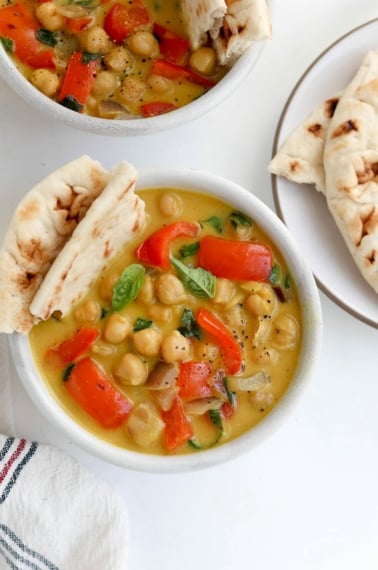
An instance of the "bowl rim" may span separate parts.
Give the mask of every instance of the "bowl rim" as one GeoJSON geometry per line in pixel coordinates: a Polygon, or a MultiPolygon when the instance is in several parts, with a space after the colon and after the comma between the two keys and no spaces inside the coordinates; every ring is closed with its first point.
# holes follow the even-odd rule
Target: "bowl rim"
{"type": "Polygon", "coordinates": [[[57,103],[37,90],[23,75],[0,41],[0,74],[8,85],[23,99],[37,109],[46,116],[79,130],[92,133],[111,136],[133,136],[158,132],[179,126],[204,115],[231,95],[252,70],[260,57],[265,46],[266,40],[254,41],[238,59],[223,78],[211,89],[190,103],[173,111],[155,117],[117,120],[93,117],[73,111],[57,103]]]}
{"type": "Polygon", "coordinates": [[[250,191],[236,183],[220,176],[199,170],[178,168],[141,168],[138,174],[137,189],[167,187],[206,193],[219,198],[250,214],[254,212],[260,228],[268,234],[283,255],[295,283],[299,284],[298,292],[302,313],[302,344],[298,364],[293,379],[275,407],[253,428],[235,439],[213,448],[190,454],[167,456],[160,456],[126,450],[98,439],[75,422],[61,407],[45,383],[39,378],[32,358],[27,336],[15,333],[9,336],[9,346],[17,372],[26,391],[43,416],[51,422],[77,445],[86,451],[101,459],[127,469],[148,472],[180,472],[197,470],[214,465],[239,456],[251,450],[274,433],[285,418],[289,417],[292,409],[297,403],[312,377],[320,354],[323,324],[319,293],[312,271],[286,226],[270,208],[250,191]]]}

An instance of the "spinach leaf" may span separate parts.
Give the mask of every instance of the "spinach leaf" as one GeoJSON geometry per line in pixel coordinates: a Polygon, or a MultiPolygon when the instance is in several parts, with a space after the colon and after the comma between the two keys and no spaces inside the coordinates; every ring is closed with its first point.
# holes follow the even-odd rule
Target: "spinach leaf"
{"type": "Polygon", "coordinates": [[[282,273],[281,268],[279,264],[275,263],[272,268],[268,279],[271,284],[274,285],[278,284],[281,281],[281,277],[282,273]]]}
{"type": "Polygon", "coordinates": [[[68,95],[58,102],[65,107],[73,111],[79,112],[83,109],[83,105],[78,102],[75,97],[71,95],[68,95]]]}
{"type": "Polygon", "coordinates": [[[139,293],[143,285],[145,276],[145,268],[139,264],[132,264],[125,269],[114,286],[112,300],[112,307],[114,311],[121,311],[124,307],[135,299],[139,293]]]}
{"type": "Polygon", "coordinates": [[[133,331],[136,332],[151,327],[152,323],[152,321],[147,319],[141,318],[137,318],[135,322],[133,327],[133,331]]]}
{"type": "Polygon", "coordinates": [[[184,258],[189,257],[198,253],[200,245],[199,242],[194,242],[192,243],[183,245],[180,249],[179,252],[181,258],[184,258]]]}
{"type": "Polygon", "coordinates": [[[233,228],[237,228],[238,226],[245,227],[252,226],[253,224],[252,220],[247,216],[241,212],[240,211],[236,211],[231,213],[230,217],[230,221],[233,228]]]}
{"type": "Polygon", "coordinates": [[[85,65],[86,64],[92,61],[97,60],[101,58],[103,54],[101,53],[95,53],[83,52],[82,55],[82,61],[85,65]]]}
{"type": "Polygon", "coordinates": [[[195,268],[186,265],[172,256],[170,259],[172,264],[175,268],[180,279],[186,288],[195,296],[201,298],[213,298],[216,291],[216,277],[211,273],[199,267],[195,268]]]}
{"type": "Polygon", "coordinates": [[[219,409],[215,409],[213,410],[209,410],[208,414],[213,424],[217,429],[220,433],[222,436],[224,432],[223,427],[221,413],[219,409]]]}
{"type": "Polygon", "coordinates": [[[212,216],[206,219],[207,220],[200,221],[201,226],[205,225],[203,224],[208,224],[213,227],[214,230],[219,234],[221,234],[223,230],[223,222],[221,218],[217,216],[212,216]]]}
{"type": "Polygon", "coordinates": [[[1,36],[0,35],[0,40],[5,50],[9,53],[13,53],[14,49],[14,44],[12,39],[1,36]]]}
{"type": "Polygon", "coordinates": [[[42,43],[46,45],[51,47],[55,47],[58,41],[55,33],[46,29],[40,28],[42,29],[37,30],[36,35],[37,39],[42,43]]]}
{"type": "Polygon", "coordinates": [[[71,372],[76,365],[75,363],[70,363],[64,370],[62,375],[62,379],[65,383],[66,382],[69,380],[71,372]]]}
{"type": "Polygon", "coordinates": [[[181,325],[178,330],[182,335],[188,338],[197,338],[199,341],[202,337],[201,330],[196,321],[192,310],[188,308],[185,308],[180,319],[181,325]]]}

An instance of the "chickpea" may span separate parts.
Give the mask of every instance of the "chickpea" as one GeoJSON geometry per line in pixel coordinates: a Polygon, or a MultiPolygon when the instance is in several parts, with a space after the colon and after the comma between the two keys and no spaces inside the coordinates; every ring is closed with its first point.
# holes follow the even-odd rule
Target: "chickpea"
{"type": "Polygon", "coordinates": [[[139,56],[152,57],[156,56],[159,51],[158,43],[156,39],[152,33],[148,31],[144,30],[139,30],[129,36],[127,43],[128,47],[132,53],[139,56]]]}
{"type": "Polygon", "coordinates": [[[127,423],[127,429],[132,439],[140,446],[147,447],[154,443],[160,438],[164,428],[164,423],[154,405],[150,402],[146,401],[138,404],[130,413],[127,423]]]}
{"type": "Polygon", "coordinates": [[[101,317],[102,310],[100,304],[94,300],[87,300],[81,305],[75,309],[74,314],[76,319],[80,321],[85,321],[94,322],[98,321],[101,317]]]}
{"type": "Polygon", "coordinates": [[[93,83],[92,90],[92,94],[96,96],[109,96],[114,92],[117,87],[117,78],[112,72],[104,70],[99,72],[96,76],[93,83]]]}
{"type": "Polygon", "coordinates": [[[189,338],[184,337],[179,331],[175,330],[170,333],[164,338],[161,346],[161,350],[162,356],[165,362],[170,363],[180,362],[188,359],[190,355],[191,349],[191,344],[189,338]]]}
{"type": "Polygon", "coordinates": [[[109,302],[112,300],[114,286],[117,281],[119,277],[119,275],[115,273],[111,273],[107,275],[101,280],[99,291],[101,298],[109,302]]]}
{"type": "Polygon", "coordinates": [[[156,283],[156,293],[157,297],[161,303],[168,305],[178,304],[184,302],[187,298],[187,293],[182,283],[174,274],[166,273],[159,276],[156,283]]]}
{"type": "Polygon", "coordinates": [[[40,68],[33,71],[30,77],[30,80],[33,85],[46,96],[51,98],[56,94],[59,88],[60,84],[60,80],[58,76],[54,71],[48,69],[44,69],[40,68]]]}
{"type": "Polygon", "coordinates": [[[103,333],[105,340],[110,343],[117,344],[123,341],[128,337],[132,330],[132,326],[130,321],[127,316],[123,315],[119,313],[112,313],[108,319],[105,325],[103,333]]]}
{"type": "Polygon", "coordinates": [[[172,312],[171,308],[168,307],[163,305],[157,304],[153,304],[149,309],[148,314],[149,312],[149,316],[152,320],[164,322],[169,322],[172,318],[172,312]]]}
{"type": "Polygon", "coordinates": [[[142,384],[146,381],[148,374],[148,370],[145,364],[140,357],[132,353],[125,353],[117,363],[114,370],[115,374],[121,383],[126,385],[137,386],[142,384]]]}
{"type": "Polygon", "coordinates": [[[234,284],[230,280],[223,278],[218,278],[217,280],[216,291],[215,295],[212,300],[215,304],[222,304],[226,305],[226,304],[230,303],[235,291],[234,284]]]}
{"type": "Polygon", "coordinates": [[[102,27],[98,26],[94,26],[86,29],[80,34],[80,42],[81,48],[85,51],[89,53],[97,54],[106,52],[109,48],[109,38],[106,32],[102,27]]]}
{"type": "Polygon", "coordinates": [[[276,299],[275,294],[271,287],[264,285],[255,293],[253,293],[246,298],[245,302],[245,306],[247,310],[256,316],[261,317],[265,315],[272,315],[276,309],[277,303],[276,299]]]}
{"type": "Polygon", "coordinates": [[[164,216],[171,217],[175,217],[179,216],[182,212],[183,208],[183,203],[182,199],[179,195],[174,192],[164,192],[161,196],[159,202],[159,208],[161,212],[164,216]]]}
{"type": "Polygon", "coordinates": [[[171,80],[160,75],[152,74],[148,79],[148,84],[151,89],[156,93],[161,94],[165,94],[169,93],[173,91],[173,85],[171,80]]]}
{"type": "Polygon", "coordinates": [[[142,330],[138,331],[133,334],[133,340],[135,349],[141,354],[145,356],[156,356],[159,354],[162,341],[162,336],[161,332],[153,328],[147,328],[142,330]]]}
{"type": "Polygon", "coordinates": [[[154,282],[151,276],[147,275],[146,276],[143,285],[138,295],[138,300],[144,303],[149,305],[153,303],[155,300],[154,282]]]}
{"type": "Polygon", "coordinates": [[[44,29],[53,32],[59,30],[63,28],[65,24],[65,17],[59,12],[55,2],[51,1],[47,1],[49,2],[44,2],[38,5],[35,10],[35,14],[42,25],[44,29]]]}
{"type": "Polygon", "coordinates": [[[299,334],[300,330],[298,321],[290,314],[286,313],[277,317],[273,323],[273,327],[272,334],[273,342],[282,349],[290,349],[294,348],[297,343],[299,338],[299,334]]]}
{"type": "Polygon", "coordinates": [[[199,73],[206,75],[210,75],[215,70],[216,60],[216,55],[214,49],[210,47],[202,46],[193,52],[190,57],[189,62],[190,67],[199,73]]]}
{"type": "Polygon", "coordinates": [[[118,46],[111,49],[104,57],[104,61],[108,69],[119,73],[129,71],[132,69],[133,63],[133,58],[129,51],[124,47],[118,46]]]}
{"type": "Polygon", "coordinates": [[[135,77],[127,76],[123,81],[118,91],[118,96],[120,100],[124,103],[133,103],[139,100],[143,95],[146,89],[146,85],[144,81],[135,77]]]}

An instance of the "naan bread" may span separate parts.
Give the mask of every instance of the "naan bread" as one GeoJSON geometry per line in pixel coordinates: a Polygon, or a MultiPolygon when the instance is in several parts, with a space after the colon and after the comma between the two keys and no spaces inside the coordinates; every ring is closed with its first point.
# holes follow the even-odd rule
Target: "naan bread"
{"type": "Polygon", "coordinates": [[[323,157],[325,141],[329,125],[341,96],[338,95],[323,102],[289,135],[271,161],[268,168],[271,173],[280,176],[284,177],[291,181],[296,183],[313,184],[319,192],[325,193],[325,178],[323,157]]]}
{"type": "Polygon", "coordinates": [[[30,310],[32,314],[39,319],[46,320],[56,311],[60,311],[62,315],[67,314],[75,303],[85,295],[94,281],[108,262],[125,244],[133,239],[142,227],[145,219],[145,204],[134,192],[136,177],[136,170],[132,165],[126,162],[122,162],[109,173],[109,181],[99,197],[94,201],[84,217],[53,263],[31,303],[30,310]]]}
{"type": "Polygon", "coordinates": [[[230,65],[255,41],[261,41],[271,37],[271,25],[268,7],[265,0],[226,0],[227,10],[223,23],[217,34],[213,38],[213,45],[217,54],[218,60],[221,65],[230,65]]]}
{"type": "Polygon", "coordinates": [[[21,201],[12,218],[0,250],[0,332],[7,333],[18,332],[27,333],[37,320],[30,312],[29,308],[32,299],[54,260],[80,221],[95,198],[101,193],[107,182],[108,175],[98,162],[94,161],[86,155],[67,164],[48,176],[29,191],[21,201]]]}
{"type": "Polygon", "coordinates": [[[184,21],[186,25],[192,49],[197,49],[202,45],[207,43],[208,39],[208,33],[212,38],[217,36],[227,10],[227,6],[225,0],[182,0],[182,12],[184,21]]]}
{"type": "Polygon", "coordinates": [[[378,292],[378,51],[371,51],[365,57],[357,73],[341,97],[329,126],[324,148],[324,161],[327,204],[354,260],[368,283],[378,292]]]}

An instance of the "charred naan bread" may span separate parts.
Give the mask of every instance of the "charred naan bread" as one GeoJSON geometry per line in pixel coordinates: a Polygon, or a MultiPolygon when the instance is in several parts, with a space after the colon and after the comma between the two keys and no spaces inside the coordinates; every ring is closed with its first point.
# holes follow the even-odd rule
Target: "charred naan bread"
{"type": "Polygon", "coordinates": [[[27,333],[38,319],[30,313],[29,309],[31,301],[54,260],[94,200],[103,190],[108,180],[108,174],[99,163],[85,156],[66,164],[48,176],[29,191],[21,201],[12,218],[0,250],[0,332],[9,333],[16,332],[27,333]]]}
{"type": "Polygon", "coordinates": [[[217,54],[218,60],[221,65],[227,65],[231,64],[255,41],[261,41],[271,37],[271,25],[268,7],[265,0],[226,0],[227,10],[223,23],[218,33],[214,38],[213,45],[217,54]]]}
{"type": "Polygon", "coordinates": [[[323,157],[325,141],[329,125],[339,101],[340,94],[325,101],[320,105],[289,135],[271,161],[268,168],[271,173],[280,176],[284,177],[293,182],[308,184],[313,184],[319,192],[325,193],[325,178],[323,157]]]}
{"type": "Polygon", "coordinates": [[[86,294],[91,285],[111,258],[123,247],[125,243],[132,240],[142,227],[145,219],[145,204],[134,192],[137,174],[135,168],[127,162],[122,162],[109,173],[109,179],[108,183],[99,196],[91,205],[86,214],[54,261],[34,297],[30,306],[31,313],[38,319],[46,320],[57,310],[63,315],[70,311],[72,307],[80,298],[86,294]]]}
{"type": "Polygon", "coordinates": [[[357,73],[341,97],[329,126],[324,149],[324,162],[327,204],[353,258],[367,282],[378,292],[378,51],[370,51],[365,57],[357,73]]]}
{"type": "Polygon", "coordinates": [[[223,65],[231,64],[255,41],[260,41],[271,37],[271,25],[268,7],[265,0],[182,0],[182,13],[185,20],[192,49],[197,49],[201,46],[211,43],[216,51],[219,63],[223,65]]]}

